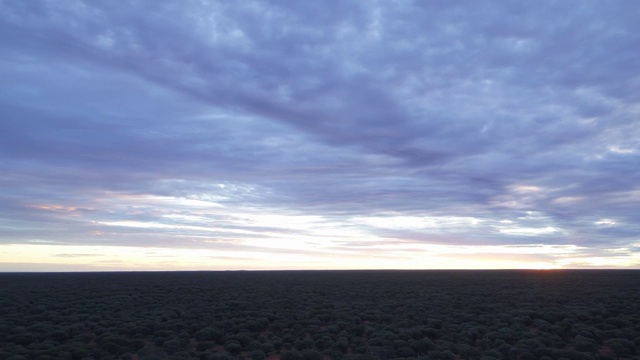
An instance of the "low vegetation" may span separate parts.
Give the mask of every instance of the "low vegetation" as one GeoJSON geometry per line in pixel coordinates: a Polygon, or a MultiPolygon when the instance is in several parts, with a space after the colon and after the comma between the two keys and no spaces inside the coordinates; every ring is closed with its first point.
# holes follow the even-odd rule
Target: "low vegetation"
{"type": "Polygon", "coordinates": [[[522,359],[572,359],[576,360],[637,359],[640,346],[640,271],[360,271],[222,272],[176,272],[0,274],[0,360],[93,359],[208,359],[357,360],[382,359],[522,359]]]}

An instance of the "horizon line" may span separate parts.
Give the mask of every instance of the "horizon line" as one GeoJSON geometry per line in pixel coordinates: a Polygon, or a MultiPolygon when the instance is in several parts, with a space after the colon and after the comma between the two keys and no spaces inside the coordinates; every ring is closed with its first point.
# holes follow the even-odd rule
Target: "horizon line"
{"type": "Polygon", "coordinates": [[[90,270],[74,271],[75,270],[64,271],[0,271],[0,274],[63,274],[100,273],[205,273],[252,272],[331,272],[498,272],[502,271],[507,272],[572,272],[578,271],[580,272],[599,271],[611,271],[615,272],[624,271],[640,271],[640,268],[563,268],[541,269],[532,268],[528,269],[519,268],[489,269],[482,268],[478,269],[469,269],[465,268],[453,269],[397,269],[389,268],[387,269],[240,269],[218,270],[140,270],[136,269],[128,270],[90,270]]]}

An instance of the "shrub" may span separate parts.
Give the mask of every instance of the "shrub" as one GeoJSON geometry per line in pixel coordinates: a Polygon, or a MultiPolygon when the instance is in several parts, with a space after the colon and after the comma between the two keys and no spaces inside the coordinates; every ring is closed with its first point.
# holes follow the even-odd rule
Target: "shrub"
{"type": "Polygon", "coordinates": [[[173,338],[175,339],[170,339],[164,342],[163,341],[162,348],[169,354],[173,354],[183,349],[182,343],[179,339],[173,338]]]}
{"type": "Polygon", "coordinates": [[[322,360],[323,358],[322,353],[314,350],[304,350],[301,355],[301,359],[304,360],[322,360]]]}
{"type": "Polygon", "coordinates": [[[201,352],[209,349],[213,349],[216,345],[217,344],[213,341],[199,341],[196,346],[196,350],[201,352]]]}
{"type": "Polygon", "coordinates": [[[240,343],[233,341],[226,343],[225,346],[225,350],[232,354],[238,354],[242,351],[242,347],[240,343]]]}
{"type": "Polygon", "coordinates": [[[249,355],[252,360],[262,360],[266,358],[267,357],[265,353],[263,351],[259,350],[254,350],[250,352],[249,355]]]}
{"type": "Polygon", "coordinates": [[[301,356],[300,352],[296,351],[282,351],[280,355],[280,360],[302,360],[302,356],[301,356]]]}

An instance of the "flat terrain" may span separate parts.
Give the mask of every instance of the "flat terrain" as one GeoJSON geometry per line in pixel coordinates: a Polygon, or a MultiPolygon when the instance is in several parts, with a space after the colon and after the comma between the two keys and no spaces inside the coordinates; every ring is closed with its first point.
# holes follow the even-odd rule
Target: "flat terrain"
{"type": "Polygon", "coordinates": [[[473,359],[637,359],[640,347],[640,271],[565,270],[561,271],[283,271],[261,272],[136,272],[96,273],[0,273],[0,359],[266,359],[473,359]]]}

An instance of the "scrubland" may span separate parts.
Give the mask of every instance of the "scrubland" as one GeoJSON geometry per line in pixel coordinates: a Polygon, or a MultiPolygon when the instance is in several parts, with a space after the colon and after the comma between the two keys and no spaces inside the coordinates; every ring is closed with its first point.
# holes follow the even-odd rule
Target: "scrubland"
{"type": "Polygon", "coordinates": [[[300,271],[51,273],[0,273],[0,359],[200,359],[364,360],[371,359],[577,359],[637,359],[640,346],[640,270],[557,270],[551,271],[300,271]]]}

